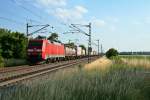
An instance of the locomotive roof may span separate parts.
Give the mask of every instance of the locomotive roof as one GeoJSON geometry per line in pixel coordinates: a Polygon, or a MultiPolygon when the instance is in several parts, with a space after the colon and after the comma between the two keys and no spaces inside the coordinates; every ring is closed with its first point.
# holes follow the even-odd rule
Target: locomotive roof
{"type": "Polygon", "coordinates": [[[45,39],[30,39],[30,41],[48,41],[49,43],[58,44],[62,44],[63,46],[63,43],[55,42],[53,40],[53,42],[49,40],[45,39]]]}

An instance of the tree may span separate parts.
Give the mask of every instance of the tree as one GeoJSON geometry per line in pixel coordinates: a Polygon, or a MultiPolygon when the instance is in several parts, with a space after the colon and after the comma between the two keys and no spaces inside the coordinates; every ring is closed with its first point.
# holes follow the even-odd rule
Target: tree
{"type": "Polygon", "coordinates": [[[53,33],[48,37],[48,41],[49,40],[52,42],[57,42],[58,40],[58,34],[57,33],[53,33]]]}
{"type": "Polygon", "coordinates": [[[5,36],[1,37],[0,41],[1,45],[1,50],[2,50],[1,54],[3,57],[9,59],[7,58],[12,58],[13,56],[13,51],[12,53],[13,47],[12,43],[14,43],[13,39],[12,39],[10,34],[8,35],[3,35],[5,36]]]}
{"type": "Polygon", "coordinates": [[[12,32],[12,35],[11,33],[14,43],[12,43],[13,47],[13,51],[12,49],[13,53],[13,57],[16,58],[25,58],[26,56],[26,51],[28,40],[24,34],[17,32],[12,32]]]}
{"type": "Polygon", "coordinates": [[[44,36],[39,35],[34,39],[46,39],[46,37],[44,36]]]}
{"type": "Polygon", "coordinates": [[[8,58],[6,59],[13,58],[25,58],[26,56],[26,49],[28,41],[26,36],[23,34],[19,32],[11,32],[10,30],[4,29],[0,29],[0,35],[1,33],[0,38],[0,44],[1,54],[3,58],[8,58]]]}
{"type": "Polygon", "coordinates": [[[79,45],[79,48],[80,46],[83,50],[87,50],[86,49],[85,45],[79,45]]]}
{"type": "Polygon", "coordinates": [[[109,58],[116,56],[118,56],[118,54],[119,54],[117,50],[113,48],[109,49],[106,53],[106,57],[109,58]]]}
{"type": "Polygon", "coordinates": [[[9,35],[7,34],[11,33],[11,31],[7,29],[0,28],[0,38],[5,35],[9,35]]]}
{"type": "Polygon", "coordinates": [[[71,48],[76,48],[76,46],[74,42],[70,42],[64,45],[71,48]]]}

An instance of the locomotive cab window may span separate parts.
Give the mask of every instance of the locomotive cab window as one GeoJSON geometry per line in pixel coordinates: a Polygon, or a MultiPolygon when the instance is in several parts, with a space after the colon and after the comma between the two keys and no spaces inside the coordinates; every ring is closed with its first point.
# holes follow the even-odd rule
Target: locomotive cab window
{"type": "Polygon", "coordinates": [[[43,43],[42,42],[38,42],[34,41],[33,43],[33,41],[29,43],[29,46],[42,46],[43,43]]]}
{"type": "Polygon", "coordinates": [[[28,48],[37,47],[41,47],[42,49],[43,42],[41,41],[30,41],[28,47],[28,48]]]}

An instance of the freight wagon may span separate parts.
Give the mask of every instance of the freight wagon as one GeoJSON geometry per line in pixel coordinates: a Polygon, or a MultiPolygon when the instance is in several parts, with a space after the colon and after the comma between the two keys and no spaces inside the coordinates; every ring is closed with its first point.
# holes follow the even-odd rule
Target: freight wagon
{"type": "Polygon", "coordinates": [[[86,53],[85,54],[86,51],[80,47],[77,47],[77,58],[80,58],[85,57],[86,53]]]}
{"type": "Polygon", "coordinates": [[[75,48],[71,48],[67,46],[65,46],[65,59],[67,60],[71,59],[75,59],[76,55],[76,49],[75,48]]]}

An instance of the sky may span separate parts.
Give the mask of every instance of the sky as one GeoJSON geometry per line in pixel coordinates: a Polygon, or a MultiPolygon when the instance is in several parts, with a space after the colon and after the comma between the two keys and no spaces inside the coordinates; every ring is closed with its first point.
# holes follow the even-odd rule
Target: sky
{"type": "MultiPolygon", "coordinates": [[[[103,46],[104,52],[110,48],[115,48],[119,51],[150,51],[150,45],[149,47],[150,39],[150,0],[1,0],[0,7],[0,27],[10,29],[14,31],[18,31],[26,33],[26,23],[29,23],[31,25],[39,25],[48,24],[54,28],[49,27],[47,30],[44,30],[34,35],[34,36],[41,35],[47,36],[50,35],[50,32],[55,32],[59,33],[59,39],[63,42],[67,42],[70,40],[74,41],[78,44],[84,44],[87,46],[88,41],[88,37],[82,33],[78,33],[70,34],[72,33],[64,34],[64,33],[72,31],[69,27],[70,24],[77,24],[86,25],[92,23],[92,45],[95,50],[98,38],[103,46]]],[[[29,29],[30,34],[41,27],[36,27],[29,29]]],[[[84,31],[88,33],[88,28],[81,26],[77,26],[84,31]]]]}

